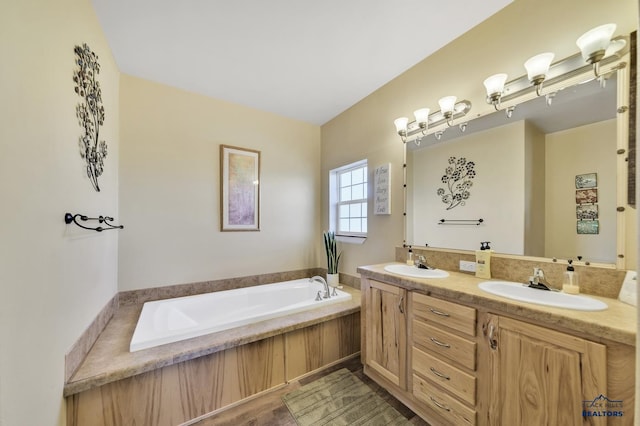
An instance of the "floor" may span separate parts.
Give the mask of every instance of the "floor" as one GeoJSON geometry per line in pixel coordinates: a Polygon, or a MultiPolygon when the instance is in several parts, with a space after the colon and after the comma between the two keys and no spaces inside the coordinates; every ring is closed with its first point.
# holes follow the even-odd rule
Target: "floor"
{"type": "Polygon", "coordinates": [[[341,368],[347,368],[379,395],[409,420],[412,425],[421,426],[430,426],[427,423],[393,397],[388,392],[364,375],[360,359],[356,357],[321,372],[290,383],[284,387],[222,412],[216,415],[200,421],[193,425],[198,426],[222,426],[226,425],[233,426],[247,425],[254,426],[296,426],[296,422],[281,399],[283,395],[302,386],[341,368]]]}

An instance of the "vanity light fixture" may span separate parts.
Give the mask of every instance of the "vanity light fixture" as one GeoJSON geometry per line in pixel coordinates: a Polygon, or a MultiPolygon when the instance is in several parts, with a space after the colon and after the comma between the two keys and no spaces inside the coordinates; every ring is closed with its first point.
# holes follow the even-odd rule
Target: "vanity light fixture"
{"type": "Polygon", "coordinates": [[[535,86],[537,95],[540,96],[543,83],[547,76],[552,61],[555,55],[549,51],[532,57],[525,62],[524,66],[527,71],[529,81],[535,86]]]}
{"type": "Polygon", "coordinates": [[[504,73],[499,73],[491,76],[485,79],[483,83],[486,89],[487,95],[487,103],[494,105],[495,109],[499,111],[500,102],[504,89],[505,84],[508,76],[504,73]]]}
{"type": "Polygon", "coordinates": [[[451,127],[453,123],[453,115],[457,98],[456,96],[445,96],[447,97],[440,98],[438,102],[442,113],[445,119],[448,126],[451,127]]]}
{"type": "MultiPolygon", "coordinates": [[[[611,23],[596,27],[588,31],[578,38],[576,42],[577,46],[580,48],[582,56],[587,63],[592,64],[595,76],[599,77],[598,63],[604,58],[606,53],[612,42],[611,38],[616,28],[616,24],[611,23]]],[[[617,43],[614,42],[614,49],[617,43]]]]}
{"type": "MultiPolygon", "coordinates": [[[[429,108],[420,108],[414,112],[415,121],[409,122],[408,117],[401,117],[394,120],[396,131],[404,143],[408,138],[415,135],[419,135],[413,140],[416,145],[420,145],[422,138],[433,132],[438,140],[444,131],[438,128],[446,123],[447,126],[452,127],[454,119],[463,117],[468,113],[471,108],[471,103],[465,100],[456,102],[457,98],[454,96],[448,96],[439,100],[441,110],[431,113],[429,108]]],[[[461,131],[466,130],[466,122],[459,126],[461,131]]]]}
{"type": "Polygon", "coordinates": [[[606,24],[595,28],[582,35],[576,42],[581,52],[553,63],[554,54],[549,52],[537,55],[524,62],[528,74],[506,83],[506,74],[496,74],[489,77],[484,81],[487,94],[486,102],[498,110],[504,105],[507,116],[511,117],[516,104],[541,95],[543,82],[546,87],[553,89],[545,96],[549,106],[556,91],[564,87],[582,82],[589,76],[591,66],[596,78],[601,78],[601,83],[604,83],[604,77],[620,68],[624,68],[626,64],[620,59],[627,49],[623,50],[627,44],[627,37],[618,37],[611,39],[616,28],[616,24],[606,24]],[[530,89],[535,86],[535,95],[530,89]]]}

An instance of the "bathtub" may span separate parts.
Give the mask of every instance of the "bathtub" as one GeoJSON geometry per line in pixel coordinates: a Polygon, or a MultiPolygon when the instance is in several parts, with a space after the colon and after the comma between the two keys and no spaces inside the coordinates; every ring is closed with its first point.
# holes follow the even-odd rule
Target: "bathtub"
{"type": "Polygon", "coordinates": [[[318,282],[311,282],[307,278],[277,283],[156,301],[145,302],[130,343],[130,352],[136,351],[225,330],[259,321],[265,320],[319,307],[350,300],[352,295],[336,288],[337,296],[315,301],[318,291],[324,292],[324,285],[318,282]]]}

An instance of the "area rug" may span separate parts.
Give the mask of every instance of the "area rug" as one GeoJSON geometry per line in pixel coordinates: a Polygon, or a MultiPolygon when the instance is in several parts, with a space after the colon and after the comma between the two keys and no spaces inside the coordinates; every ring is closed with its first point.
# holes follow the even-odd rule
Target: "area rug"
{"type": "Polygon", "coordinates": [[[410,425],[409,421],[347,369],[343,368],[287,394],[281,397],[299,426],[312,426],[329,425],[333,426],[346,425],[352,426],[359,425],[410,425]]]}

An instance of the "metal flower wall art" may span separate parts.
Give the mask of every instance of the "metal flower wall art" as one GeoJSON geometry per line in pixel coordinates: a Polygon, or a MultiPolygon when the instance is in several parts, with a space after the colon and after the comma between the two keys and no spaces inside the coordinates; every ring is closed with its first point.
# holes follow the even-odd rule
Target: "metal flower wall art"
{"type": "Polygon", "coordinates": [[[468,161],[463,157],[458,158],[450,156],[448,160],[449,166],[446,167],[445,172],[441,179],[443,183],[448,186],[445,188],[438,188],[437,195],[441,197],[442,202],[448,205],[446,210],[450,210],[458,206],[464,206],[466,201],[470,196],[470,189],[472,185],[472,180],[476,175],[474,162],[468,161]]]}
{"type": "Polygon", "coordinates": [[[80,156],[85,159],[87,174],[95,190],[99,192],[98,177],[103,173],[104,165],[104,159],[107,155],[107,146],[105,141],[100,139],[100,127],[104,124],[105,112],[102,104],[101,89],[97,77],[100,71],[100,66],[98,62],[98,57],[85,43],[81,46],[75,46],[76,64],[78,68],[74,71],[73,80],[75,84],[75,92],[83,99],[76,107],[76,115],[84,132],[79,138],[80,156]]]}

